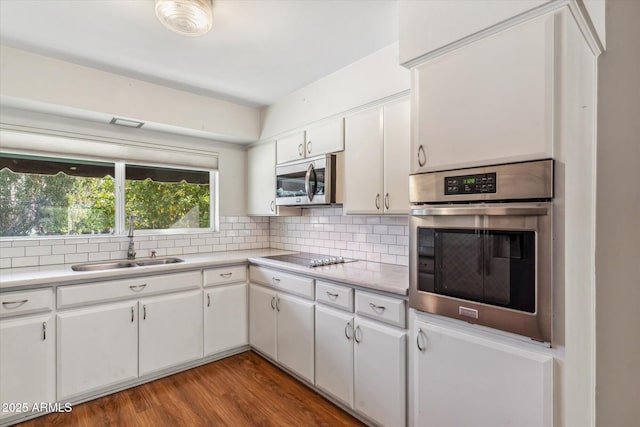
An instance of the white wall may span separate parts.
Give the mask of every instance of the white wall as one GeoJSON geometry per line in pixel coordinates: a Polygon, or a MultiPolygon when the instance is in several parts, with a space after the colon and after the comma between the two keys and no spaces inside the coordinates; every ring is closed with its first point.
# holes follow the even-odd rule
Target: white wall
{"type": "Polygon", "coordinates": [[[640,1],[606,0],[607,49],[599,59],[598,98],[597,206],[596,239],[596,418],[598,426],[637,426],[640,419],[640,400],[638,392],[640,381],[640,339],[638,306],[640,302],[640,259],[638,255],[640,246],[640,191],[638,187],[638,164],[640,159],[640,37],[640,1]]]}
{"type": "Polygon", "coordinates": [[[196,132],[204,132],[219,140],[246,142],[252,142],[258,139],[260,124],[260,111],[255,108],[181,91],[39,55],[0,45],[0,92],[3,102],[16,99],[36,105],[41,104],[49,107],[101,113],[105,115],[139,120],[196,132]]]}
{"type": "Polygon", "coordinates": [[[322,119],[384,98],[408,90],[410,86],[410,71],[399,65],[398,56],[398,43],[386,47],[351,64],[290,94],[263,110],[263,121],[260,139],[264,140],[322,119]]]}

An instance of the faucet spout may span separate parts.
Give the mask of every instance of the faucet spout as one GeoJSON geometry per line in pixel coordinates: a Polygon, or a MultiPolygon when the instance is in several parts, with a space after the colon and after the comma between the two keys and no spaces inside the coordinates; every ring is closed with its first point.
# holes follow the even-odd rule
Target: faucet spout
{"type": "Polygon", "coordinates": [[[136,254],[135,250],[134,241],[134,224],[136,217],[135,215],[130,215],[129,220],[129,235],[128,233],[129,242],[127,254],[127,259],[131,260],[135,259],[136,254]]]}

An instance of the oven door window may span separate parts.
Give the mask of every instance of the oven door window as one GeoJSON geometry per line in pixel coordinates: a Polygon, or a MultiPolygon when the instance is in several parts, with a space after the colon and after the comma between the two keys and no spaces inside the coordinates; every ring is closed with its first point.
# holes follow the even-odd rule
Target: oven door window
{"type": "Polygon", "coordinates": [[[535,312],[535,231],[514,231],[418,228],[418,290],[529,312],[535,312]]]}

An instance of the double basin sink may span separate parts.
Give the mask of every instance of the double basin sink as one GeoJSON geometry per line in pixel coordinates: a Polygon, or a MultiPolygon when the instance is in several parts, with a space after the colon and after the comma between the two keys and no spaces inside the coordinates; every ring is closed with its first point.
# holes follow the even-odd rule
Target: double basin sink
{"type": "Polygon", "coordinates": [[[115,269],[128,268],[144,266],[150,266],[170,264],[183,262],[185,260],[175,257],[167,257],[163,258],[150,258],[138,260],[128,260],[110,261],[91,263],[72,265],[72,270],[77,271],[97,271],[115,269]]]}

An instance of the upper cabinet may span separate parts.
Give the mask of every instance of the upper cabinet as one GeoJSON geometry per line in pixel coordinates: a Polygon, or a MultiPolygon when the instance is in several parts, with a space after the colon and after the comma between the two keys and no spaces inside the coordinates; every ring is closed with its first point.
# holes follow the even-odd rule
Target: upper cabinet
{"type": "Polygon", "coordinates": [[[405,64],[416,60],[450,44],[549,2],[549,0],[520,0],[516,1],[490,0],[481,1],[475,0],[433,0],[429,1],[402,1],[398,3],[399,21],[399,39],[400,63],[405,64]]]}
{"type": "Polygon", "coordinates": [[[276,207],[275,203],[276,185],[275,171],[276,157],[276,141],[272,141],[265,143],[250,147],[248,151],[248,190],[247,194],[248,200],[247,206],[249,215],[276,215],[276,207]]]}
{"type": "Polygon", "coordinates": [[[554,129],[554,56],[556,15],[548,15],[509,29],[423,63],[412,69],[411,173],[415,173],[464,167],[552,157],[554,129]]]}
{"type": "Polygon", "coordinates": [[[345,119],[345,139],[344,172],[345,198],[343,209],[345,214],[406,214],[409,209],[408,184],[409,164],[408,149],[409,151],[410,105],[408,97],[403,99],[353,114],[345,119]]]}
{"type": "Polygon", "coordinates": [[[277,139],[276,148],[277,153],[276,158],[278,164],[301,159],[344,150],[344,122],[342,118],[336,119],[334,118],[309,127],[304,130],[277,139]]]}

